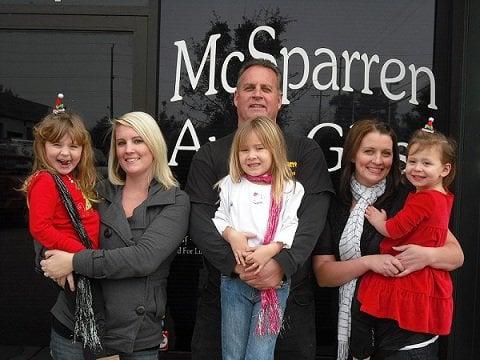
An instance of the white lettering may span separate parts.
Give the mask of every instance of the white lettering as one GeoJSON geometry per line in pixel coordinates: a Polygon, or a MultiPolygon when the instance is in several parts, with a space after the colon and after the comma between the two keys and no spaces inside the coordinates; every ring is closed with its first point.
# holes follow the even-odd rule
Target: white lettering
{"type": "Polygon", "coordinates": [[[360,60],[360,53],[357,51],[353,52],[351,58],[349,56],[349,52],[345,50],[342,54],[342,56],[345,60],[345,76],[344,85],[342,89],[344,91],[348,91],[352,93],[353,89],[350,85],[350,78],[351,64],[354,59],[359,60],[360,60]]]}
{"type": "Polygon", "coordinates": [[[379,63],[379,59],[378,55],[374,54],[369,61],[368,56],[366,53],[362,54],[361,58],[363,61],[365,66],[364,75],[364,86],[361,92],[365,94],[367,94],[372,95],[373,93],[369,87],[370,75],[370,69],[372,62],[374,62],[379,63]]]}
{"type": "Polygon", "coordinates": [[[178,138],[170,160],[168,164],[170,166],[178,166],[178,163],[176,161],[176,157],[179,150],[198,151],[200,144],[196,132],[190,119],[187,119],[182,129],[178,138]],[[193,141],[193,145],[180,145],[187,130],[189,131],[193,141]]]}
{"type": "Polygon", "coordinates": [[[197,73],[195,76],[189,56],[185,41],[177,41],[173,44],[178,47],[177,58],[176,78],[175,82],[174,95],[170,100],[172,102],[177,101],[182,99],[179,93],[181,66],[181,59],[184,58],[187,71],[192,88],[195,90],[208,57],[210,57],[209,82],[209,87],[205,95],[212,95],[217,94],[218,91],[214,88],[216,48],[216,42],[221,36],[221,34],[215,34],[210,36],[207,46],[197,73]]]}
{"type": "MultiPolygon", "coordinates": [[[[340,137],[343,137],[343,129],[338,125],[334,123],[322,123],[317,125],[308,133],[307,137],[313,139],[318,130],[325,127],[330,127],[336,130],[340,137]]],[[[328,169],[329,172],[333,172],[341,168],[341,160],[343,153],[343,148],[339,147],[330,147],[329,150],[336,151],[337,153],[337,162],[334,166],[334,167],[328,169]]]]}
{"type": "Polygon", "coordinates": [[[265,31],[269,33],[272,38],[275,39],[275,31],[272,27],[268,26],[259,26],[253,30],[249,38],[248,46],[249,52],[253,58],[260,59],[265,59],[270,61],[276,65],[277,65],[275,58],[270,54],[258,51],[255,47],[254,44],[254,39],[256,34],[261,31],[265,31]]]}
{"type": "Polygon", "coordinates": [[[415,65],[411,64],[409,68],[412,74],[411,100],[410,98],[409,102],[414,105],[418,105],[419,104],[416,97],[417,93],[417,80],[419,72],[423,72],[427,74],[430,82],[430,102],[428,105],[429,108],[434,109],[438,109],[435,102],[435,81],[434,76],[431,70],[426,67],[419,67],[416,71],[415,65]]]}
{"type": "Polygon", "coordinates": [[[384,63],[381,69],[380,82],[382,90],[386,97],[392,100],[398,100],[402,99],[405,95],[405,91],[400,92],[399,94],[395,94],[391,93],[387,86],[390,83],[396,83],[400,81],[404,78],[405,74],[405,66],[400,60],[396,59],[390,59],[384,63]],[[392,78],[387,78],[386,73],[388,68],[391,64],[396,64],[400,70],[398,75],[392,78]]]}
{"type": "Polygon", "coordinates": [[[288,88],[293,89],[301,89],[306,83],[308,79],[310,65],[308,55],[305,50],[299,47],[296,47],[289,51],[284,47],[280,51],[284,58],[283,65],[283,79],[282,81],[283,87],[282,104],[291,104],[287,96],[288,88]],[[302,77],[300,81],[296,84],[292,84],[288,82],[289,68],[288,70],[289,59],[292,54],[297,54],[301,56],[304,65],[302,77]]]}
{"type": "Polygon", "coordinates": [[[326,54],[330,56],[331,62],[325,62],[318,65],[314,68],[312,76],[312,81],[314,86],[319,90],[327,90],[330,86],[332,90],[339,90],[337,83],[337,61],[335,55],[331,49],[325,48],[320,48],[315,50],[315,56],[322,54],[326,54]],[[330,66],[331,70],[331,79],[328,83],[323,85],[319,83],[318,78],[319,73],[322,69],[330,66]]]}
{"type": "Polygon", "coordinates": [[[236,51],[228,55],[225,60],[222,66],[221,73],[221,82],[224,89],[229,93],[234,93],[236,89],[236,87],[230,87],[227,81],[227,71],[228,65],[231,60],[233,57],[237,57],[241,62],[243,62],[245,57],[243,53],[236,51]]]}

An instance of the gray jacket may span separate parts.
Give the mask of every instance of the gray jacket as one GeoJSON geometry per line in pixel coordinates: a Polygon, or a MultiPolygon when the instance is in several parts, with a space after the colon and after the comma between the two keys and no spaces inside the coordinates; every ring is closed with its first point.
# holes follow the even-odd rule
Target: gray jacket
{"type": "Polygon", "coordinates": [[[104,344],[106,348],[128,353],[137,350],[149,348],[160,344],[162,337],[161,321],[165,313],[167,277],[169,273],[170,265],[182,240],[187,233],[190,205],[188,196],[178,188],[163,190],[156,180],[152,182],[147,199],[135,209],[133,215],[127,220],[121,204],[122,187],[113,185],[106,180],[99,186],[98,193],[104,199],[99,205],[99,211],[101,216],[100,243],[101,250],[85,250],[76,254],[73,259],[73,267],[76,272],[92,278],[102,279],[101,283],[105,304],[105,329],[104,344]]]}

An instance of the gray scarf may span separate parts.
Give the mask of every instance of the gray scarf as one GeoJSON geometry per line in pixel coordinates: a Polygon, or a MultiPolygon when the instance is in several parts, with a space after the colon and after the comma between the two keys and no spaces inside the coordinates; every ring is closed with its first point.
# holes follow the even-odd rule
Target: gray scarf
{"type": "MultiPolygon", "coordinates": [[[[353,198],[356,203],[350,214],[340,239],[339,246],[340,260],[344,261],[361,257],[360,245],[360,241],[363,230],[364,218],[365,211],[368,206],[374,204],[377,199],[385,192],[386,179],[371,187],[367,187],[359,183],[352,174],[351,183],[351,190],[353,198]]],[[[351,326],[351,305],[356,286],[357,278],[355,278],[339,287],[339,293],[338,333],[338,345],[337,360],[345,360],[348,356],[348,348],[351,326]]]]}

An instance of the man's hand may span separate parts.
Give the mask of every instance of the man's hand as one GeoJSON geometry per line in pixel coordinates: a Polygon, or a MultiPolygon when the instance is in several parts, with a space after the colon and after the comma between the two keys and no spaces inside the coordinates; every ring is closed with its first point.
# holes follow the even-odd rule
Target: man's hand
{"type": "Polygon", "coordinates": [[[240,279],[247,283],[249,285],[259,290],[264,290],[273,288],[277,288],[281,285],[283,277],[283,271],[279,264],[273,259],[269,260],[257,275],[254,271],[245,271],[239,273],[240,279]]]}

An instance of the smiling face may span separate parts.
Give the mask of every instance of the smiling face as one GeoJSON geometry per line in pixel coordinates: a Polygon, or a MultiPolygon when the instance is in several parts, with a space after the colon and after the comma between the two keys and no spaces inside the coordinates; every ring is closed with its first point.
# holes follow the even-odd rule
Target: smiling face
{"type": "Polygon", "coordinates": [[[141,136],[132,128],[124,125],[120,125],[116,127],[115,134],[116,155],[120,166],[126,174],[127,177],[133,177],[145,176],[150,177],[152,173],[153,155],[141,136]]]}
{"type": "Polygon", "coordinates": [[[237,109],[238,121],[239,125],[244,122],[249,121],[259,116],[266,116],[275,121],[279,110],[281,106],[281,95],[279,90],[277,77],[274,71],[268,68],[258,65],[254,65],[247,69],[241,76],[238,83],[237,89],[234,96],[234,103],[237,109]]]}
{"type": "Polygon", "coordinates": [[[48,141],[45,144],[45,153],[46,159],[49,165],[56,170],[59,174],[64,175],[71,173],[79,163],[82,155],[82,146],[74,143],[70,135],[66,134],[58,141],[53,143],[48,141]]]}
{"type": "Polygon", "coordinates": [[[351,161],[355,163],[355,177],[359,183],[365,186],[370,187],[377,184],[382,180],[386,178],[391,168],[393,160],[393,143],[392,138],[388,135],[377,132],[371,132],[363,137],[354,159],[351,161]]]}
{"type": "Polygon", "coordinates": [[[272,153],[264,146],[255,132],[256,131],[251,131],[246,137],[244,143],[240,145],[238,155],[241,168],[247,174],[251,176],[260,176],[270,171],[272,164],[272,153]]]}
{"type": "Polygon", "coordinates": [[[451,166],[449,163],[443,164],[441,158],[441,152],[438,146],[427,146],[420,148],[418,144],[413,144],[409,150],[406,166],[406,176],[407,178],[417,190],[434,189],[432,190],[444,191],[443,180],[450,172],[451,166]]]}

